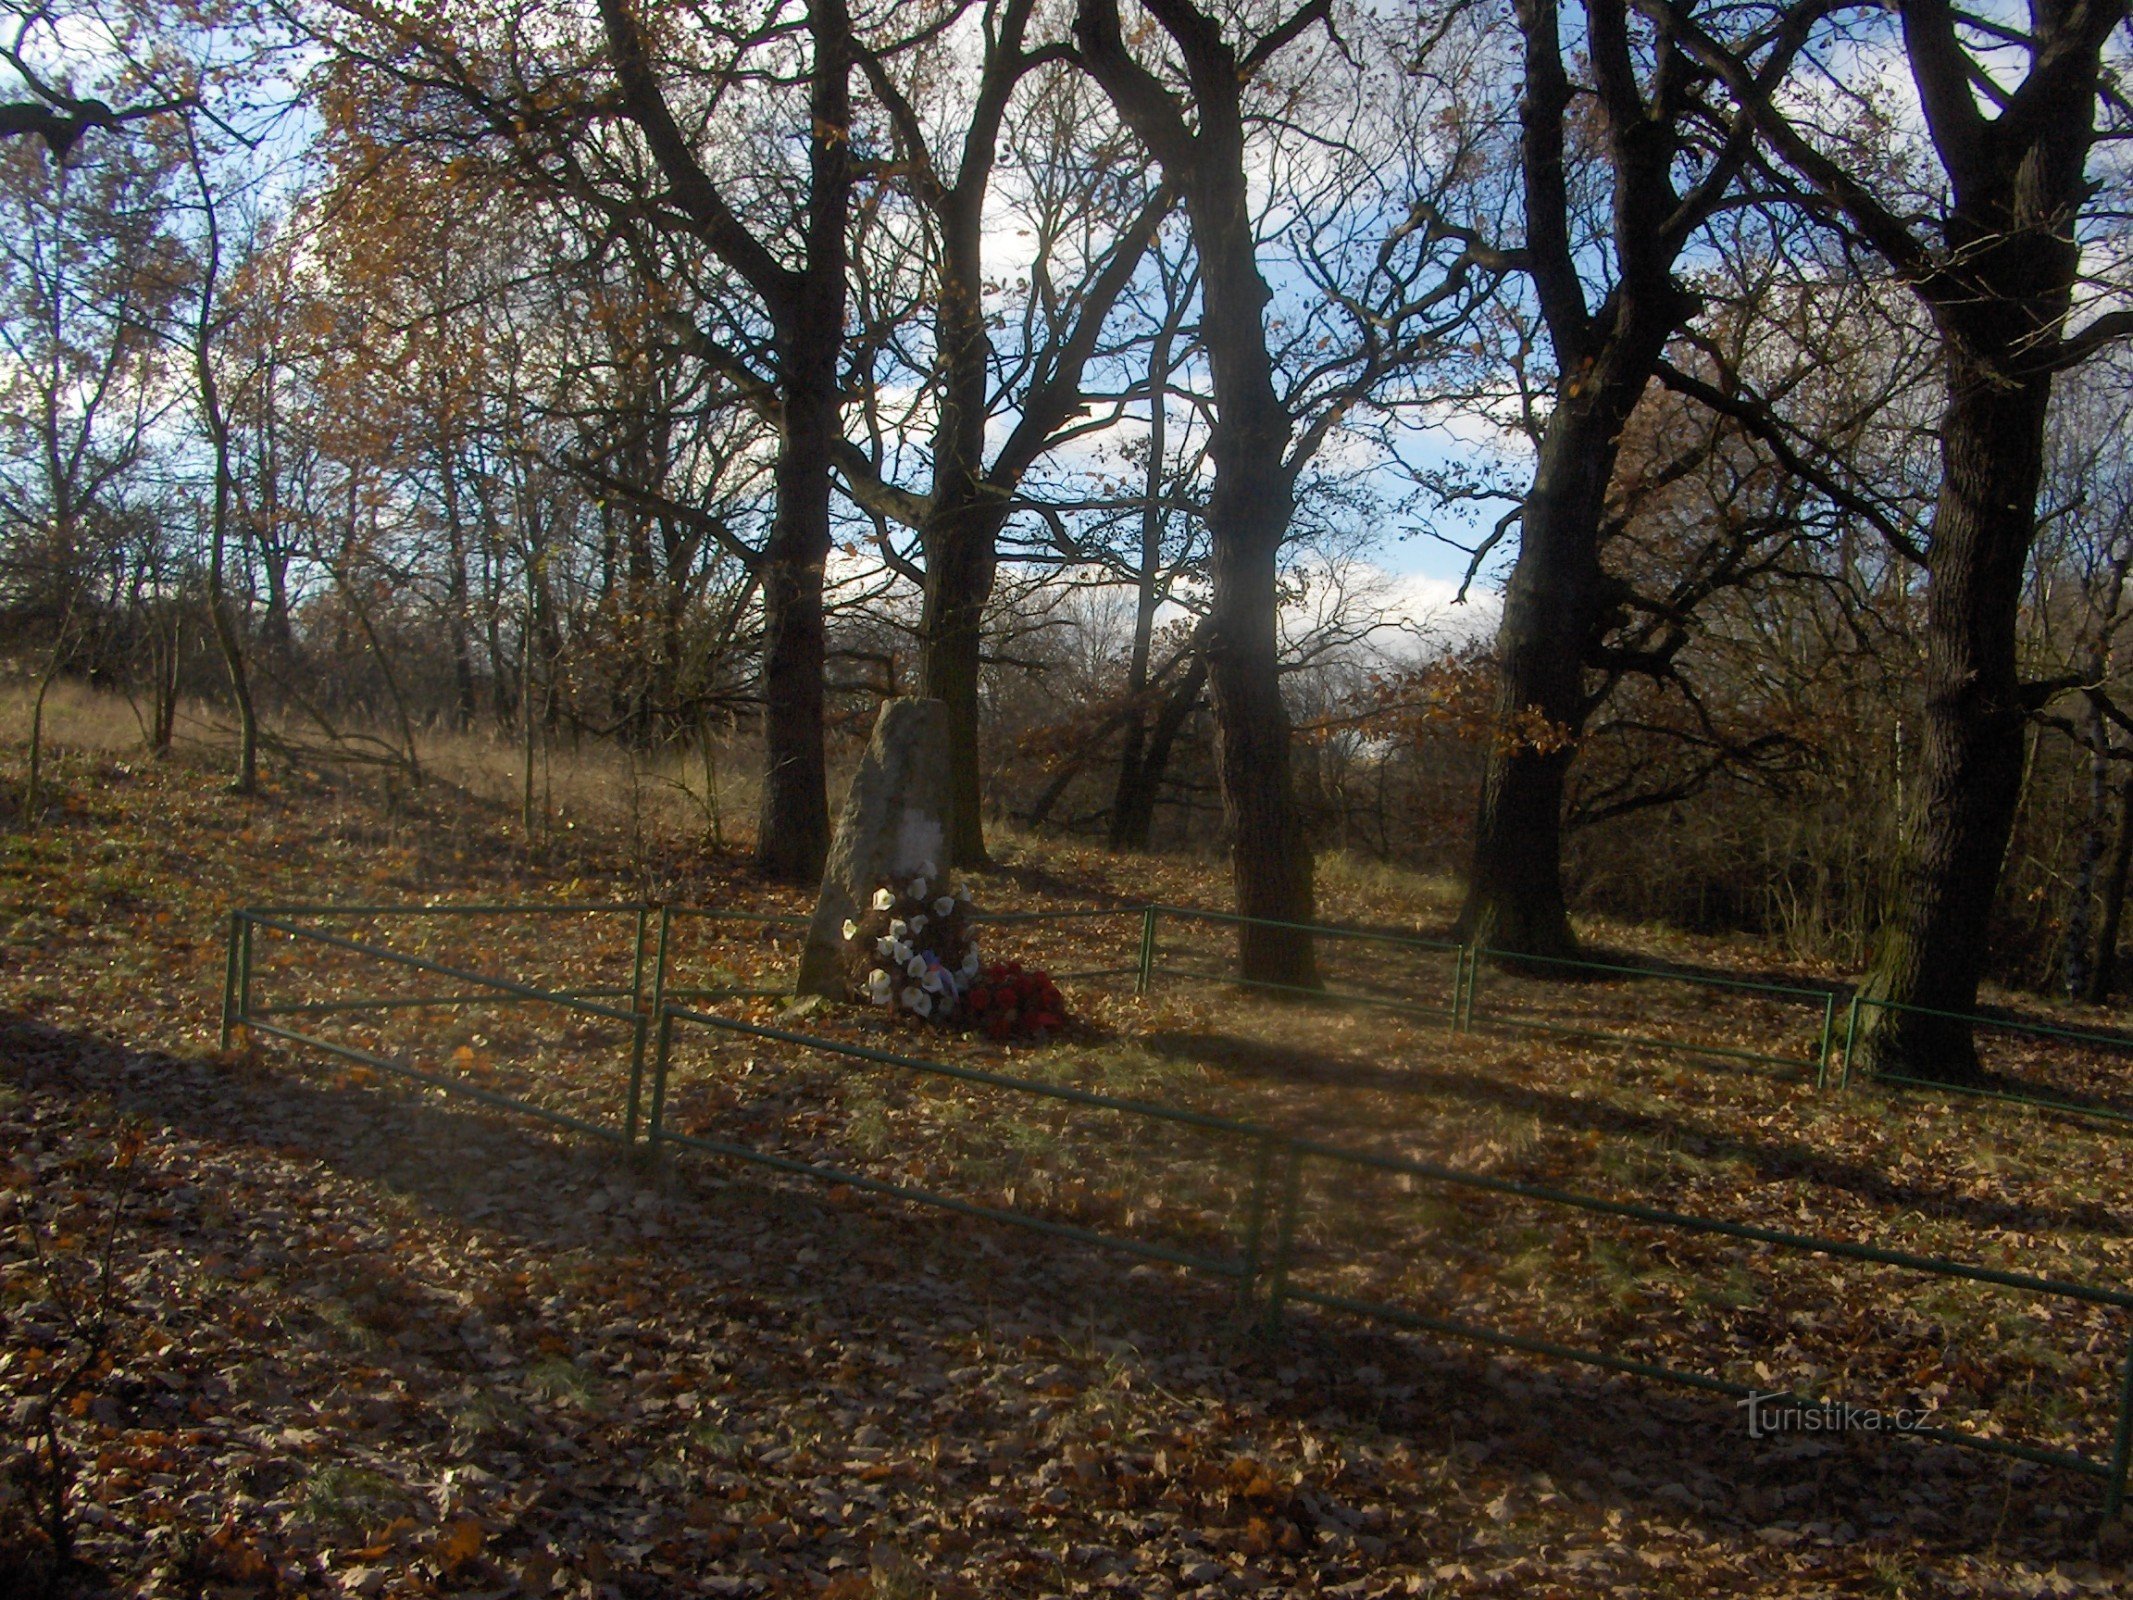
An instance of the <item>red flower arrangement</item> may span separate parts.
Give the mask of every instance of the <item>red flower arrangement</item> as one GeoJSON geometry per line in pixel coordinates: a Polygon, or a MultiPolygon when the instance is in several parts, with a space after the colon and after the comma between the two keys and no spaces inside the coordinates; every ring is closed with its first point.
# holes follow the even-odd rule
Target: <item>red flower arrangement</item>
{"type": "Polygon", "coordinates": [[[996,1041],[1018,1038],[1040,1039],[1049,1031],[1065,1025],[1064,1000],[1050,976],[1041,970],[1023,968],[1018,962],[985,965],[970,984],[965,1002],[971,1019],[996,1041]]]}

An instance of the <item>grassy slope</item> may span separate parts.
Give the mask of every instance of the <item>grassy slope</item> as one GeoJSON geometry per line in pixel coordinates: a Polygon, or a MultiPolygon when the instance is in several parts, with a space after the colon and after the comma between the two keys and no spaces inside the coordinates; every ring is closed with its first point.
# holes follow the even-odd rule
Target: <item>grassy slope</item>
{"type": "MultiPolygon", "coordinates": [[[[61,760],[62,810],[0,857],[0,1147],[6,1185],[5,1386],[32,1393],[57,1315],[29,1241],[77,1275],[121,1192],[117,1369],[92,1385],[68,1434],[86,1469],[88,1551],[119,1588],[178,1593],[221,1581],[264,1591],[972,1594],[1266,1590],[1299,1593],[2027,1593],[2120,1581],[2095,1564],[2089,1485],[1926,1447],[1790,1442],[1750,1447],[1724,1404],[1307,1319],[1271,1345],[1237,1330],[1217,1290],[1108,1258],[687,1161],[654,1176],[584,1144],[278,1052],[213,1054],[221,914],[238,899],[637,893],[643,850],[590,826],[544,865],[521,860],[501,810],[434,790],[394,817],[354,790],[303,777],[238,803],[195,768],[80,755],[61,760]],[[129,1177],[112,1168],[131,1131],[141,1141],[129,1177]]],[[[1483,1166],[1910,1243],[1953,1242],[2123,1280],[2125,1172],[2116,1141],[2039,1119],[1978,1120],[1924,1104],[1817,1100],[1792,1083],[1497,1036],[1457,1045],[1430,1027],[1249,1001],[1183,984],[1145,1001],[1090,987],[1078,1036],[1017,1068],[1206,1104],[1483,1166]]],[[[1359,1195],[1320,1225],[1321,1269],[1399,1293],[1448,1292],[1594,1338],[1695,1342],[1744,1323],[1744,1348],[1668,1352],[1810,1373],[1883,1326],[1884,1283],[1671,1254],[1528,1217],[1437,1208],[1417,1232],[1401,1200],[1359,1195]]],[[[676,1110],[861,1163],[934,1162],[928,1178],[983,1195],[1069,1173],[1023,1199],[1161,1232],[1101,1170],[1105,1139],[965,1098],[894,1091],[779,1054],[702,1051],[680,1061],[676,1110]]],[[[1915,1366],[1885,1377],[2075,1430],[2086,1443],[2125,1330],[2000,1324],[1959,1294],[1901,1310],[1915,1366]],[[2075,1396],[1967,1392],[2017,1373],[2075,1396]]],[[[1017,841],[981,890],[990,904],[1219,898],[1221,885],[1195,863],[1109,860],[1017,841]]],[[[1392,876],[1331,874],[1328,916],[1408,925],[1442,913],[1392,876]]],[[[732,864],[668,848],[655,863],[662,891],[770,903],[732,864]]],[[[776,964],[777,952],[704,948],[703,962],[776,964]]]]}

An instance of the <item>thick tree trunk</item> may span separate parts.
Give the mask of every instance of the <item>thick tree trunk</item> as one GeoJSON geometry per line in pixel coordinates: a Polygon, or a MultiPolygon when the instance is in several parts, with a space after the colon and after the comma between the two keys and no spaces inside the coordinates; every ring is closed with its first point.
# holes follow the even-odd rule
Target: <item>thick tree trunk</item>
{"type": "Polygon", "coordinates": [[[1981,1071],[1969,1024],[1927,1012],[1967,1013],[1974,1009],[1987,951],[1986,931],[2014,818],[2022,773],[2026,712],[2016,672],[2016,625],[2042,470],[2044,427],[2050,394],[2049,375],[2011,376],[2008,362],[1980,362],[1949,340],[1950,397],[1941,426],[1943,476],[1933,527],[1927,610],[1926,694],[1918,781],[1907,827],[1898,898],[1861,991],[1866,998],[1863,1064],[1871,1070],[1952,1082],[1975,1081],[1981,1071]]]}
{"type": "Polygon", "coordinates": [[[950,780],[949,851],[957,865],[979,867],[987,860],[983,831],[980,744],[980,693],[984,620],[997,571],[997,540],[1004,522],[998,497],[972,476],[962,475],[960,489],[946,505],[938,499],[923,531],[926,560],[921,625],[920,694],[943,701],[948,708],[950,780]]]}
{"type": "Polygon", "coordinates": [[[1499,684],[1496,720],[1479,807],[1467,893],[1458,924],[1461,939],[1517,955],[1566,956],[1576,953],[1561,880],[1564,785],[1589,708],[1583,679],[1586,657],[1601,619],[1604,593],[1597,544],[1626,408],[1619,396],[1561,397],[1551,415],[1523,513],[1519,556],[1505,594],[1497,641],[1499,684]]]}
{"type": "MultiPolygon", "coordinates": [[[[963,174],[939,205],[941,244],[934,329],[940,378],[940,409],[933,438],[930,507],[920,531],[926,566],[921,624],[920,694],[943,701],[949,711],[949,849],[957,865],[981,866],[986,859],[981,808],[979,702],[984,616],[997,572],[997,538],[1004,524],[1003,495],[986,481],[985,437],[991,349],[983,309],[983,200],[992,151],[989,137],[981,150],[965,148],[963,174]]],[[[997,88],[990,83],[981,116],[997,120],[997,88]]]]}
{"type": "Polygon", "coordinates": [[[1217,722],[1217,762],[1227,823],[1237,912],[1258,921],[1239,925],[1239,968],[1244,979],[1314,987],[1318,981],[1312,937],[1295,926],[1314,920],[1313,857],[1292,788],[1290,720],[1281,693],[1278,659],[1277,559],[1294,507],[1293,482],[1285,459],[1291,425],[1274,394],[1263,326],[1267,290],[1257,268],[1239,159],[1232,184],[1227,162],[1188,200],[1203,271],[1204,328],[1217,406],[1210,444],[1215,478],[1207,509],[1211,601],[1201,636],[1217,722]]]}
{"type": "Polygon", "coordinates": [[[823,605],[824,572],[830,544],[828,449],[835,421],[834,395],[802,397],[787,391],[785,435],[777,468],[777,518],[761,567],[765,625],[762,665],[764,768],[755,860],[758,871],[773,880],[801,884],[818,881],[830,845],[823,728],[825,633],[823,605]]]}
{"type": "Polygon", "coordinates": [[[830,845],[824,745],[824,573],[830,548],[831,445],[841,439],[839,389],[846,305],[846,232],[852,179],[849,17],[841,0],[820,0],[809,15],[814,48],[806,265],[779,337],[781,420],[774,525],[760,565],[766,630],[761,666],[764,702],[764,775],[755,861],[759,872],[780,882],[818,883],[830,845]]]}

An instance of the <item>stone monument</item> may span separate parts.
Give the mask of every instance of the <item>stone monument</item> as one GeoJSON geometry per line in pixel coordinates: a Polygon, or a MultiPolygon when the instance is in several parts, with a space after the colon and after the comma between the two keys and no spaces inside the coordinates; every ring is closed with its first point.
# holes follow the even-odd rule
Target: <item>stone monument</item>
{"type": "Polygon", "coordinates": [[[915,875],[929,864],[937,877],[950,873],[945,822],[950,802],[948,708],[938,699],[896,698],[883,703],[866,752],[851,781],[836,827],[795,985],[796,994],[847,997],[843,928],[883,881],[915,875]]]}

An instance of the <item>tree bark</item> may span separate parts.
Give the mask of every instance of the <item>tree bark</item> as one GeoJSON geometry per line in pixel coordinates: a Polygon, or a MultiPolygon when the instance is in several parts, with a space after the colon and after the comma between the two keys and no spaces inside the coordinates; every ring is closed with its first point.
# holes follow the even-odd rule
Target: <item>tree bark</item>
{"type": "Polygon", "coordinates": [[[776,470],[777,520],[761,564],[765,628],[761,673],[764,708],[764,772],[755,860],[758,871],[775,881],[803,884],[819,878],[830,841],[823,736],[825,629],[822,598],[826,560],[830,547],[828,445],[834,400],[801,396],[788,386],[785,410],[786,433],[776,470]]]}
{"type": "Polygon", "coordinates": [[[1561,871],[1563,801],[1567,777],[1589,709],[1583,681],[1587,652],[1598,630],[1604,600],[1597,544],[1621,429],[1622,406],[1560,397],[1550,418],[1523,514],[1519,555],[1506,591],[1496,647],[1499,682],[1496,718],[1479,807],[1466,897],[1457,927],[1462,940],[1517,954],[1563,957],[1578,948],[1568,918],[1561,871]]]}
{"type": "Polygon", "coordinates": [[[2133,776],[2120,784],[2118,820],[2109,870],[2105,880],[2094,957],[2090,964],[2088,983],[2082,997],[2094,1005],[2106,1001],[2115,979],[2120,924],[2130,878],[2133,874],[2133,776]]]}
{"type": "MultiPolygon", "coordinates": [[[[1242,90],[1251,74],[1215,19],[1181,0],[1166,0],[1156,15],[1183,55],[1197,121],[1188,125],[1175,99],[1129,54],[1114,0],[1082,0],[1074,29],[1083,60],[1183,197],[1201,270],[1202,327],[1214,402],[1208,449],[1215,477],[1207,508],[1211,601],[1203,627],[1203,647],[1217,720],[1217,763],[1230,842],[1232,877],[1239,923],[1239,975],[1246,980],[1314,988],[1319,982],[1309,925],[1314,915],[1313,858],[1292,788],[1289,716],[1281,694],[1278,658],[1277,561],[1294,509],[1295,466],[1289,452],[1294,422],[1276,393],[1264,317],[1270,293],[1259,270],[1247,175],[1242,90]]],[[[1300,29],[1315,14],[1308,5],[1285,26],[1300,29]]]]}
{"type": "Polygon", "coordinates": [[[829,512],[832,446],[841,442],[839,381],[845,336],[850,199],[853,182],[850,81],[856,61],[846,0],[813,0],[806,15],[809,38],[809,175],[805,193],[802,265],[782,264],[729,205],[666,103],[645,41],[624,0],[601,0],[601,14],[624,101],[670,186],[672,203],[713,251],[759,295],[770,323],[779,442],[772,529],[758,562],[765,618],[761,665],[764,767],[755,862],[765,877],[798,884],[818,882],[830,844],[823,743],[824,573],[831,544],[829,512]]]}
{"type": "Polygon", "coordinates": [[[1951,394],[1940,424],[1943,477],[1936,508],[1929,571],[1924,711],[1915,797],[1907,823],[1897,903],[1861,990],[1866,999],[1863,1063],[1871,1070],[1952,1082],[1976,1081],[1982,1070],[1968,1022],[1925,1013],[1973,1011],[1988,952],[1987,930],[2015,815],[2028,714],[2016,672],[2016,628],[2044,458],[2044,428],[2051,388],[2049,375],[2015,376],[2004,362],[1983,363],[1952,343],[1948,361],[1951,394]]]}
{"type": "MultiPolygon", "coordinates": [[[[1929,232],[1916,221],[1916,185],[1874,193],[1886,157],[1879,145],[1835,158],[1779,109],[1773,88],[1705,36],[1683,34],[1684,43],[1727,84],[1766,144],[1911,285],[1934,320],[1947,392],[1940,433],[1942,476],[1927,557],[1925,712],[1919,779],[1907,815],[1896,898],[1860,992],[1866,1001],[1860,1063],[1872,1071],[1961,1082],[1981,1072],[1969,1024],[1956,1015],[1973,1009],[1988,950],[1989,919],[2020,792],[2024,724],[2031,710],[2015,667],[2016,621],[2035,525],[2052,376],[2089,354],[2101,338],[2064,336],[2077,272],[2105,44],[2128,16],[2125,0],[2034,8],[2030,15],[2026,71],[2016,87],[1982,96],[1981,47],[1962,33],[1966,14],[1933,0],[1901,0],[1897,7],[1913,84],[1948,195],[1929,232]]],[[[2108,316],[2089,332],[2111,335],[2108,316]]]]}
{"type": "MultiPolygon", "coordinates": [[[[1148,388],[1150,409],[1134,629],[1127,668],[1127,692],[1133,703],[1124,738],[1108,840],[1110,850],[1146,849],[1152,814],[1152,787],[1145,779],[1147,729],[1143,699],[1147,688],[1155,619],[1160,603],[1159,587],[1164,523],[1162,500],[1167,452],[1167,403],[1172,363],[1173,326],[1166,320],[1151,345],[1148,388]]],[[[1204,664],[1196,652],[1193,666],[1204,677],[1204,664]]]]}
{"type": "MultiPolygon", "coordinates": [[[[2062,951],[2064,990],[2069,998],[2082,999],[2093,985],[2092,956],[2098,873],[2103,861],[2110,808],[2110,765],[2108,728],[2101,707],[2092,700],[2087,709],[2084,731],[2088,770],[2087,803],[2082,820],[2062,951]]],[[[2100,680],[2100,670],[2091,671],[2092,682],[2100,680]]]]}
{"type": "Polygon", "coordinates": [[[1120,782],[1114,800],[1111,834],[1112,849],[1146,850],[1150,847],[1155,807],[1177,737],[1200,699],[1209,674],[1205,656],[1196,649],[1180,682],[1166,698],[1152,726],[1143,738],[1137,725],[1129,731],[1135,739],[1139,758],[1128,768],[1122,763],[1120,782]]]}
{"type": "Polygon", "coordinates": [[[756,865],[769,878],[805,885],[819,881],[830,843],[824,748],[824,579],[830,543],[831,445],[841,438],[839,382],[846,308],[847,227],[853,171],[850,147],[852,48],[845,0],[816,0],[813,7],[812,124],[805,266],[794,295],[793,313],[779,329],[782,420],[774,529],[763,556],[765,643],[762,668],[765,703],[765,781],[758,826],[756,865]]]}
{"type": "Polygon", "coordinates": [[[1561,861],[1564,788],[1586,720],[1598,701],[1585,685],[1585,669],[1604,644],[1611,606],[1599,550],[1622,430],[1653,377],[1670,338],[1691,319],[1698,303],[1674,281],[1675,264],[1705,217],[1726,200],[1750,142],[1735,137],[1683,194],[1675,188],[1686,127],[1709,112],[1688,89],[1689,79],[1663,66],[1640,77],[1628,0],[1585,0],[1581,43],[1604,136],[1614,282],[1589,296],[1594,254],[1579,247],[1566,138],[1576,119],[1589,114],[1566,66],[1558,0],[1517,0],[1525,76],[1519,103],[1521,184],[1527,230],[1523,256],[1559,376],[1532,483],[1522,508],[1519,556],[1506,592],[1497,643],[1498,710],[1480,802],[1460,936],[1512,954],[1565,957],[1577,949],[1563,895],[1561,861]]]}
{"type": "Polygon", "coordinates": [[[945,473],[936,465],[936,483],[945,475],[962,481],[937,489],[935,507],[921,532],[925,555],[925,577],[920,627],[920,695],[941,700],[948,709],[950,783],[947,830],[950,855],[959,866],[980,867],[988,860],[983,831],[980,736],[980,698],[984,620],[997,573],[997,541],[1005,521],[1000,496],[956,466],[945,473]]]}

